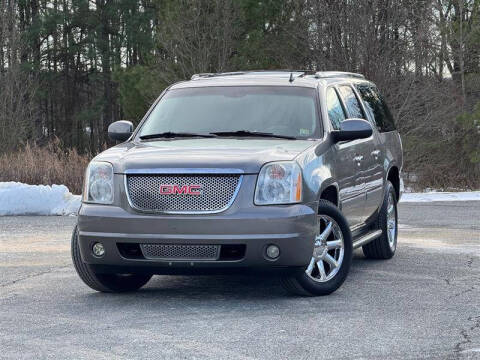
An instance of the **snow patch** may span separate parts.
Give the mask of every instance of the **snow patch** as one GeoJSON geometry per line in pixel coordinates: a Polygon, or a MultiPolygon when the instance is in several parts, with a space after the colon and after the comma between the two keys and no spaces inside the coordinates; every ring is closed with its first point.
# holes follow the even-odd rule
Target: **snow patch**
{"type": "Polygon", "coordinates": [[[403,193],[401,197],[400,202],[432,202],[455,201],[480,201],[480,191],[474,191],[470,192],[436,192],[414,193],[403,193]]]}
{"type": "Polygon", "coordinates": [[[54,185],[50,186],[42,185],[31,185],[15,182],[0,182],[0,216],[11,215],[76,215],[81,203],[81,195],[72,195],[65,185],[54,185]]]}

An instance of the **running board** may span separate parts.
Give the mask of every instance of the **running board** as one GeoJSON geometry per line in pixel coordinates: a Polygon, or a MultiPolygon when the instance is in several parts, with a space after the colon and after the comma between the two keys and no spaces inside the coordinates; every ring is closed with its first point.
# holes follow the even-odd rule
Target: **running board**
{"type": "Polygon", "coordinates": [[[362,236],[355,241],[354,241],[353,245],[353,249],[356,249],[364,245],[365,245],[374,240],[382,235],[382,230],[376,230],[368,233],[362,236]]]}

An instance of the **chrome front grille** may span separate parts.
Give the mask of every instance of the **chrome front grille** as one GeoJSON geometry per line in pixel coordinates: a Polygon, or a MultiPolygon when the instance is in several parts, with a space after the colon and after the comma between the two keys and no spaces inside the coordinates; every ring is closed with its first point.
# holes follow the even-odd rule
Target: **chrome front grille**
{"type": "Polygon", "coordinates": [[[241,175],[235,174],[181,174],[177,175],[163,174],[135,174],[133,175],[126,175],[126,188],[130,204],[135,209],[148,212],[181,213],[219,212],[225,210],[232,204],[240,186],[241,180],[241,175]],[[199,195],[195,195],[183,193],[167,194],[161,194],[160,187],[166,185],[171,186],[175,186],[179,189],[184,189],[185,186],[200,185],[199,195]]]}
{"type": "Polygon", "coordinates": [[[144,257],[147,259],[180,260],[217,260],[220,252],[220,245],[185,245],[163,244],[141,244],[140,246],[144,257]]]}

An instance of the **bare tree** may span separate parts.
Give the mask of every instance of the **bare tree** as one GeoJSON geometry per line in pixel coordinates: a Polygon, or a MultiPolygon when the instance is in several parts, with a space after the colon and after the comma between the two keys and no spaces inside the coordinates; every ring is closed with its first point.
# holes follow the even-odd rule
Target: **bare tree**
{"type": "Polygon", "coordinates": [[[231,57],[235,50],[235,39],[237,38],[239,29],[235,22],[239,17],[238,1],[230,0],[223,1],[219,0],[212,1],[200,0],[189,1],[185,0],[167,1],[160,14],[161,20],[157,38],[160,49],[159,55],[157,59],[163,71],[167,81],[181,78],[186,79],[194,73],[228,71],[231,57]]]}
{"type": "Polygon", "coordinates": [[[21,142],[32,136],[32,127],[30,126],[35,110],[35,103],[34,99],[35,89],[35,82],[32,75],[22,68],[20,58],[23,51],[24,42],[21,38],[19,30],[15,21],[16,7],[16,2],[0,2],[0,46],[2,50],[1,54],[0,75],[0,151],[12,150],[21,142]]]}

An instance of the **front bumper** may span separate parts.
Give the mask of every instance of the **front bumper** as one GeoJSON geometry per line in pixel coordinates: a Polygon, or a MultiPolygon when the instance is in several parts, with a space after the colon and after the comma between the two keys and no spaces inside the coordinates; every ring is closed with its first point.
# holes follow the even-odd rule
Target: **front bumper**
{"type": "Polygon", "coordinates": [[[99,272],[143,272],[155,274],[170,274],[224,272],[230,271],[250,272],[290,271],[304,268],[311,259],[314,239],[317,229],[316,204],[302,204],[283,206],[254,206],[246,209],[232,208],[220,214],[208,215],[156,215],[136,213],[122,207],[87,204],[83,204],[79,212],[78,223],[80,251],[83,261],[99,272]],[[149,244],[199,244],[222,245],[245,245],[245,253],[241,259],[231,260],[159,260],[126,258],[119,251],[118,243],[149,244]],[[265,257],[265,248],[271,244],[276,244],[280,249],[280,256],[273,261],[265,257]],[[92,254],[92,247],[95,242],[101,242],[105,248],[105,255],[99,259],[92,254]]]}

